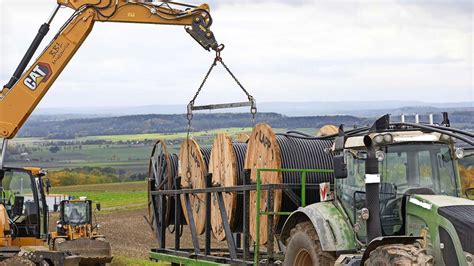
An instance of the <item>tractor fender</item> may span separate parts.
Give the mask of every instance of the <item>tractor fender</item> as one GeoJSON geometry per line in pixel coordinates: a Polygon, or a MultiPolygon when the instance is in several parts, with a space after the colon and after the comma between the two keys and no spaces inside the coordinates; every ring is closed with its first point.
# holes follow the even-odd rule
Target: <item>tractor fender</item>
{"type": "Polygon", "coordinates": [[[357,249],[354,232],[346,216],[335,206],[333,202],[321,202],[299,208],[289,216],[284,225],[281,232],[281,240],[285,243],[290,236],[291,229],[295,228],[296,224],[306,221],[311,221],[318,235],[322,250],[325,251],[351,251],[357,249]]]}
{"type": "Polygon", "coordinates": [[[384,236],[382,237],[378,237],[372,240],[367,247],[362,257],[360,265],[364,265],[364,263],[369,257],[371,252],[377,248],[377,247],[385,245],[402,244],[406,245],[411,244],[413,244],[419,240],[423,238],[419,237],[411,236],[384,236]]]}

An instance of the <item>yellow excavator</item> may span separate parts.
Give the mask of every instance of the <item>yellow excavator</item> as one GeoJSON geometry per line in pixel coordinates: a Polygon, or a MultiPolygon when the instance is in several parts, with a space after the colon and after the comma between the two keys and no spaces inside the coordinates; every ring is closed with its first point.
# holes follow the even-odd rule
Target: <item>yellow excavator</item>
{"type": "Polygon", "coordinates": [[[43,179],[46,173],[39,168],[19,168],[1,167],[0,173],[0,265],[77,265],[81,258],[70,253],[58,252],[51,252],[43,245],[48,236],[48,208],[46,202],[46,196],[45,189],[49,191],[49,183],[47,179],[43,179]]]}
{"type": "Polygon", "coordinates": [[[37,34],[8,83],[0,89],[0,136],[2,150],[0,160],[0,263],[8,265],[12,263],[11,259],[36,264],[64,265],[67,257],[69,262],[78,260],[66,252],[38,250],[45,244],[48,234],[48,224],[47,207],[44,196],[42,179],[45,173],[39,168],[10,168],[4,166],[4,162],[8,141],[14,137],[92,30],[95,22],[116,22],[173,25],[181,25],[204,49],[219,52],[224,46],[218,44],[210,28],[212,21],[209,6],[204,4],[198,6],[168,1],[136,0],[57,0],[57,6],[48,20],[40,28],[37,34]],[[37,58],[30,64],[31,60],[50,28],[51,23],[61,7],[72,8],[74,12],[37,58]]]}

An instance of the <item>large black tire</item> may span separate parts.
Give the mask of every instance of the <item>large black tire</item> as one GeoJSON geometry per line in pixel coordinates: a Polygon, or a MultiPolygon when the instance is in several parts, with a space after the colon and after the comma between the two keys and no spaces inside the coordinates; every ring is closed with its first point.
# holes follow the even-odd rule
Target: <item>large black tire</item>
{"type": "Polygon", "coordinates": [[[425,249],[421,248],[419,244],[416,243],[414,244],[405,245],[403,244],[383,245],[378,247],[374,250],[370,252],[369,260],[368,258],[364,264],[365,266],[372,265],[378,266],[393,265],[407,265],[428,266],[434,264],[434,260],[433,256],[427,255],[425,249]]]}
{"type": "Polygon", "coordinates": [[[318,235],[313,225],[310,221],[297,224],[295,228],[291,229],[290,236],[286,244],[286,250],[284,264],[286,266],[299,266],[334,265],[335,261],[334,255],[330,253],[322,251],[318,235]]]}

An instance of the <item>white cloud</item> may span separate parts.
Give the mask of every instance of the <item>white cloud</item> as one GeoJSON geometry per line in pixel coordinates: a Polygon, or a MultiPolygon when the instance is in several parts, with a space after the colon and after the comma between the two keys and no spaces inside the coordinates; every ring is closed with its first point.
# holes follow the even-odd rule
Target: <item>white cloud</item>
{"type": "MultiPolygon", "coordinates": [[[[259,101],[357,100],[367,98],[371,100],[396,100],[459,101],[473,100],[473,10],[471,1],[458,1],[453,3],[426,1],[241,1],[218,1],[216,8],[210,3],[214,21],[213,30],[218,40],[226,44],[223,54],[225,61],[259,101]]],[[[181,27],[167,26],[96,23],[94,30],[42,102],[41,107],[143,105],[188,102],[200,83],[212,59],[212,54],[207,53],[188,36],[181,27]]],[[[38,29],[54,7],[54,1],[1,0],[0,36],[0,76],[2,81],[7,81],[38,29]]],[[[202,102],[230,101],[245,98],[220,67],[199,98],[202,102]]],[[[62,9],[46,39],[49,40],[72,12],[62,9]]]]}

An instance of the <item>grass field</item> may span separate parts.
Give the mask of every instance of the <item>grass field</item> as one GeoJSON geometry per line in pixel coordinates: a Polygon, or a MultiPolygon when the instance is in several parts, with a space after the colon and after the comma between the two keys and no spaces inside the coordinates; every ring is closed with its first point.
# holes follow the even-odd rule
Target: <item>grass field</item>
{"type": "MultiPolygon", "coordinates": [[[[7,158],[7,162],[13,166],[21,166],[26,165],[37,166],[53,170],[58,169],[81,167],[87,166],[92,167],[111,167],[125,170],[129,173],[143,173],[147,171],[148,160],[155,140],[162,139],[169,142],[168,148],[170,152],[178,153],[181,141],[188,135],[184,132],[179,133],[167,134],[162,133],[148,134],[125,135],[88,136],[74,139],[56,140],[52,139],[32,138],[18,138],[11,141],[10,144],[20,148],[21,152],[26,152],[28,155],[21,157],[17,155],[11,158],[7,158]],[[108,144],[92,144],[91,141],[106,141],[108,144]],[[53,146],[58,146],[59,150],[53,153],[49,150],[53,146]],[[75,145],[64,145],[69,142],[75,145]]],[[[189,135],[194,138],[202,145],[207,145],[212,143],[215,134],[224,132],[232,136],[245,132],[250,132],[252,128],[227,128],[205,131],[193,132],[189,135]]]]}
{"type": "MultiPolygon", "coordinates": [[[[103,140],[115,142],[122,141],[133,141],[154,140],[161,139],[166,140],[183,139],[187,137],[187,132],[182,132],[180,133],[174,133],[170,134],[160,133],[146,134],[124,135],[120,135],[98,136],[92,136],[77,138],[78,141],[85,140],[103,140]]],[[[211,135],[214,135],[218,133],[226,133],[232,136],[239,133],[248,132],[252,130],[252,128],[228,128],[224,129],[220,129],[205,131],[191,132],[191,136],[195,137],[199,137],[211,135]]]]}
{"type": "Polygon", "coordinates": [[[134,208],[143,208],[147,206],[147,184],[143,181],[138,182],[130,182],[106,184],[84,185],[74,186],[54,187],[51,189],[51,193],[66,194],[76,197],[85,196],[95,202],[100,202],[104,211],[108,211],[125,208],[129,209],[134,208]]]}

